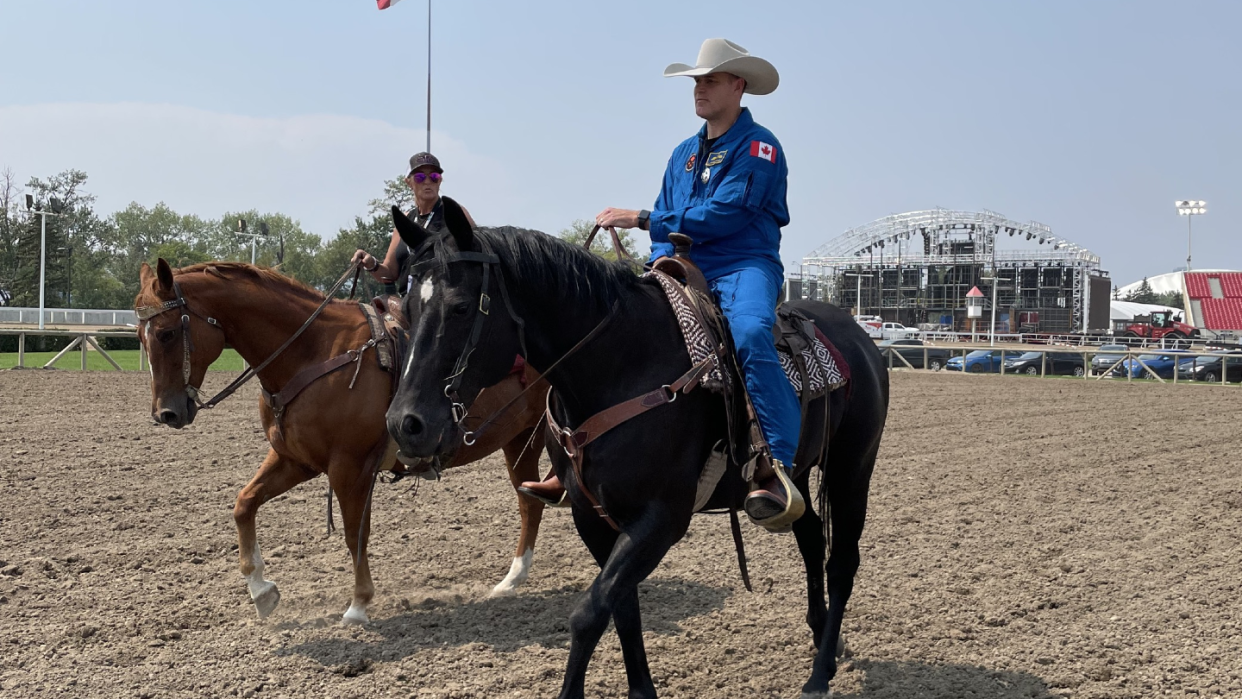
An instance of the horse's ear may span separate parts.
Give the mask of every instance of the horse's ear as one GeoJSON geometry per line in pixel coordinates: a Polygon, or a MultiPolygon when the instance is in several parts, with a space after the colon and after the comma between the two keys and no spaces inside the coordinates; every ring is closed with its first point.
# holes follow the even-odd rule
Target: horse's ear
{"type": "Polygon", "coordinates": [[[417,250],[428,237],[430,233],[417,223],[409,219],[395,204],[392,208],[392,215],[395,227],[401,238],[412,251],[417,250]]]}
{"type": "Polygon", "coordinates": [[[148,263],[144,261],[141,265],[139,273],[140,279],[140,287],[143,288],[147,287],[149,281],[153,275],[152,269],[148,263]]]}
{"type": "Polygon", "coordinates": [[[449,197],[442,197],[442,204],[446,226],[456,242],[459,250],[465,251],[473,250],[474,234],[468,218],[460,205],[449,197]]]}
{"type": "Polygon", "coordinates": [[[173,274],[170,264],[163,258],[159,258],[157,264],[158,289],[164,291],[171,291],[173,288],[173,274]]]}

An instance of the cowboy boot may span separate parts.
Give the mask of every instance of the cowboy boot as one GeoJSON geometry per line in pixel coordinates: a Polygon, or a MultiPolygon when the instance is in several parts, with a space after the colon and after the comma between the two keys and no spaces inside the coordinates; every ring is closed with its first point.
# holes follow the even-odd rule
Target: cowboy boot
{"type": "Polygon", "coordinates": [[[771,474],[758,480],[744,502],[744,509],[752,522],[774,533],[784,533],[790,531],[793,523],[802,516],[805,510],[805,503],[800,493],[793,484],[786,468],[779,460],[771,459],[771,474]]]}
{"type": "Polygon", "coordinates": [[[536,499],[549,506],[556,507],[567,506],[566,497],[566,491],[555,471],[551,471],[543,481],[524,481],[517,487],[518,492],[536,499]]]}

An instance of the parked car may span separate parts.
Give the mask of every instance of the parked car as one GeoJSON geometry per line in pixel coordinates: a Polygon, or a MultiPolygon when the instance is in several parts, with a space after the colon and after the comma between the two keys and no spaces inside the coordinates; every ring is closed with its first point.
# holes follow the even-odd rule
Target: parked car
{"type": "MultiPolygon", "coordinates": [[[[894,353],[903,358],[914,368],[924,368],[939,370],[945,367],[951,353],[948,349],[926,346],[922,340],[916,339],[891,339],[880,342],[878,346],[887,363],[889,354],[894,353]],[[924,352],[926,352],[926,368],[924,365],[924,352]]],[[[905,367],[904,363],[894,357],[891,364],[895,367],[905,367]]]]}
{"type": "Polygon", "coordinates": [[[1083,355],[1070,352],[1027,352],[1014,357],[1007,357],[1005,361],[1005,373],[1022,373],[1034,376],[1040,375],[1042,363],[1042,371],[1047,374],[1083,376],[1085,372],[1083,355]]]}
{"type": "Polygon", "coordinates": [[[1194,358],[1188,358],[1180,355],[1178,350],[1167,350],[1161,353],[1152,353],[1140,355],[1136,358],[1127,359],[1119,366],[1113,370],[1113,374],[1120,377],[1145,378],[1151,376],[1143,367],[1144,364],[1161,379],[1171,379],[1179,361],[1186,361],[1194,358]]]}
{"type": "Polygon", "coordinates": [[[1092,375],[1100,375],[1111,370],[1114,364],[1125,358],[1129,346],[1117,344],[1099,346],[1097,353],[1092,356],[1090,363],[1090,367],[1092,375]]]}
{"type": "Polygon", "coordinates": [[[1222,360],[1224,364],[1224,377],[1227,382],[1242,382],[1242,351],[1229,351],[1221,356],[1205,357],[1195,357],[1181,360],[1178,365],[1177,374],[1179,380],[1194,380],[1214,383],[1220,382],[1222,374],[1222,360]]]}
{"type": "Polygon", "coordinates": [[[963,356],[954,356],[947,360],[945,368],[949,370],[977,373],[998,373],[1001,366],[1001,349],[993,350],[978,350],[968,353],[963,361],[963,356]]]}

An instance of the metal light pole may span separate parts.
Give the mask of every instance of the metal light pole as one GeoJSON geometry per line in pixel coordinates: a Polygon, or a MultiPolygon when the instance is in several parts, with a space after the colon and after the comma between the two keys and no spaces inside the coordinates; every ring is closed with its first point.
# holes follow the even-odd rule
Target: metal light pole
{"type": "Polygon", "coordinates": [[[428,0],[428,32],[427,47],[428,53],[427,66],[428,70],[427,79],[427,85],[426,144],[426,151],[430,153],[431,135],[431,62],[432,57],[431,50],[431,0],[428,0]]]}
{"type": "Polygon", "coordinates": [[[861,279],[864,277],[873,277],[874,275],[870,273],[852,272],[844,272],[842,276],[855,276],[857,280],[856,299],[856,304],[857,306],[855,316],[862,315],[861,290],[861,279]]]}
{"type": "Polygon", "coordinates": [[[980,281],[992,281],[992,300],[991,319],[989,337],[989,346],[995,346],[995,328],[996,316],[997,294],[999,283],[999,276],[993,276],[991,277],[980,277],[980,281]]]}
{"type": "Polygon", "coordinates": [[[256,265],[256,249],[257,241],[260,236],[265,237],[269,236],[269,230],[266,222],[260,222],[259,231],[254,233],[247,232],[247,223],[245,219],[238,219],[238,230],[235,234],[240,237],[250,237],[251,255],[250,265],[256,265]]]}
{"type": "Polygon", "coordinates": [[[32,195],[28,193],[24,196],[28,214],[41,216],[40,263],[39,290],[39,321],[38,326],[40,330],[45,329],[45,289],[46,255],[46,226],[47,216],[58,216],[63,215],[44,210],[41,204],[36,206],[32,195]]]}
{"type": "Polygon", "coordinates": [[[1188,253],[1186,263],[1186,271],[1191,271],[1191,253],[1192,233],[1191,222],[1194,215],[1201,215],[1206,213],[1206,202],[1201,200],[1180,200],[1176,202],[1179,215],[1186,216],[1188,221],[1188,253]]]}
{"type": "Polygon", "coordinates": [[[876,282],[877,292],[876,296],[877,316],[883,318],[883,291],[884,241],[880,241],[879,268],[877,272],[876,282]]]}

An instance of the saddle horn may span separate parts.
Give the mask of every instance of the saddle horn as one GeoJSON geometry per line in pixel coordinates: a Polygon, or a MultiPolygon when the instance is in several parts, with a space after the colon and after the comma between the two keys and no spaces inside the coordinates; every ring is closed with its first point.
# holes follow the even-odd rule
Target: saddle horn
{"type": "Polygon", "coordinates": [[[670,276],[711,298],[710,289],[702,272],[689,256],[690,251],[693,241],[689,236],[679,233],[669,233],[669,240],[674,246],[674,257],[665,257],[656,261],[652,268],[670,276]]]}

